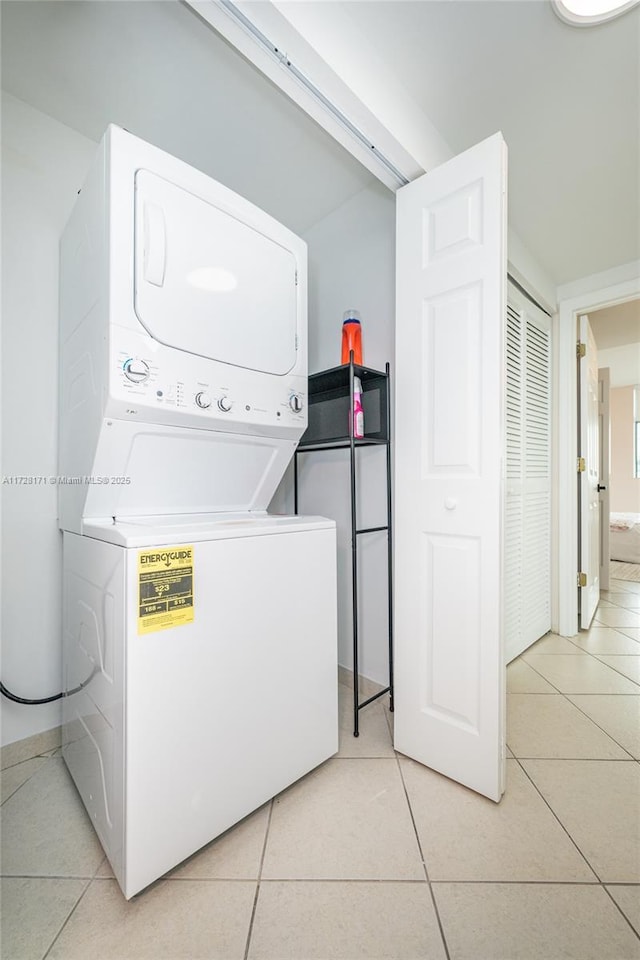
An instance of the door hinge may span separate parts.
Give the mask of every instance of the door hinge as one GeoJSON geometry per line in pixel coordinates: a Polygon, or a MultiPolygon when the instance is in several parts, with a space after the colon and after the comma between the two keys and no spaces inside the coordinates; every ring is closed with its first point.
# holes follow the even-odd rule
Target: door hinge
{"type": "Polygon", "coordinates": [[[585,472],[586,468],[586,462],[584,457],[579,457],[577,460],[577,471],[578,473],[585,472]]]}
{"type": "Polygon", "coordinates": [[[586,355],[586,343],[578,341],[576,347],[576,355],[578,359],[584,358],[586,355]]]}
{"type": "Polygon", "coordinates": [[[580,572],[577,576],[577,583],[578,587],[587,587],[587,577],[586,573],[580,572]]]}
{"type": "Polygon", "coordinates": [[[298,286],[298,272],[296,268],[295,273],[295,285],[298,286]]]}

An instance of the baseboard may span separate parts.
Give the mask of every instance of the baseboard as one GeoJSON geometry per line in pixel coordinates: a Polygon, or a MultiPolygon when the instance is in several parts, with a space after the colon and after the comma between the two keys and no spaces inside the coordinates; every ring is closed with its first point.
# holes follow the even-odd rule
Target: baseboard
{"type": "MultiPolygon", "coordinates": [[[[378,683],[364,676],[360,675],[359,680],[359,687],[360,697],[364,700],[378,693],[384,689],[386,685],[378,683]]],[[[353,671],[339,665],[338,668],[338,679],[340,683],[345,685],[352,689],[354,678],[353,671]]]]}
{"type": "Polygon", "coordinates": [[[61,746],[61,725],[51,729],[3,746],[0,751],[1,767],[3,769],[24,761],[50,752],[61,746]]]}

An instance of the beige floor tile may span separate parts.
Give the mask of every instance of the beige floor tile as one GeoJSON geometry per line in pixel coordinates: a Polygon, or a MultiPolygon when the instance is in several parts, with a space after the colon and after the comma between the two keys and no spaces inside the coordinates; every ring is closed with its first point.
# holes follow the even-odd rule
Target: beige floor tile
{"type": "Polygon", "coordinates": [[[567,697],[581,710],[635,758],[640,760],[640,696],[598,695],[572,695],[567,697]]]}
{"type": "Polygon", "coordinates": [[[586,652],[596,655],[602,654],[619,655],[629,655],[640,654],[640,643],[636,641],[617,630],[606,627],[592,627],[588,632],[584,632],[573,638],[573,642],[586,652]]]}
{"type": "Polygon", "coordinates": [[[508,694],[507,699],[507,741],[516,757],[543,758],[629,759],[629,755],[615,742],[562,695],[551,695],[543,697],[529,694],[508,694]]]}
{"type": "Polygon", "coordinates": [[[622,594],[614,594],[610,595],[610,601],[616,606],[635,611],[640,611],[640,595],[632,593],[624,593],[622,594]]]}
{"type": "Polygon", "coordinates": [[[640,882],[640,766],[636,762],[579,760],[525,760],[521,763],[600,879],[607,882],[640,882]]]}
{"type": "Polygon", "coordinates": [[[86,880],[38,878],[4,878],[1,882],[1,956],[7,960],[41,960],[80,897],[87,884],[86,880]]]}
{"type": "Polygon", "coordinates": [[[353,735],[354,723],[353,712],[353,693],[342,685],[339,686],[340,746],[337,757],[394,757],[395,753],[382,699],[373,702],[359,711],[359,735],[356,739],[353,735]]]}
{"type": "Polygon", "coordinates": [[[555,633],[550,633],[538,640],[521,654],[523,661],[529,653],[542,653],[550,655],[561,653],[565,653],[570,655],[580,654],[583,652],[575,643],[576,637],[560,637],[555,633]]]}
{"type": "Polygon", "coordinates": [[[124,899],[115,880],[94,880],[51,950],[46,960],[173,960],[243,960],[256,888],[255,882],[233,881],[160,881],[129,902],[124,899]]]}
{"type": "Polygon", "coordinates": [[[617,629],[622,633],[630,638],[640,642],[640,628],[628,627],[618,627],[617,629]]]}
{"type": "Polygon", "coordinates": [[[601,590],[600,593],[601,597],[609,599],[613,596],[617,598],[623,596],[634,593],[633,589],[629,589],[629,585],[633,586],[635,584],[631,581],[626,581],[614,578],[610,578],[610,586],[609,590],[601,590]]]}
{"type": "Polygon", "coordinates": [[[172,879],[258,879],[269,815],[270,804],[267,804],[233,827],[172,871],[168,876],[172,879]]]}
{"type": "Polygon", "coordinates": [[[520,884],[439,884],[433,888],[451,960],[583,960],[637,960],[640,956],[640,943],[601,887],[597,885],[520,884]]]}
{"type": "Polygon", "coordinates": [[[612,592],[631,593],[640,593],[640,582],[636,580],[623,580],[616,577],[611,577],[610,585],[612,592]]]}
{"type": "Polygon", "coordinates": [[[353,879],[423,880],[424,873],[407,802],[396,759],[332,759],[293,786],[275,799],[266,848],[262,877],[270,879],[353,879]]]}
{"type": "Polygon", "coordinates": [[[61,726],[6,745],[1,748],[0,759],[2,769],[35,757],[44,755],[60,746],[61,740],[61,726]]]}
{"type": "Polygon", "coordinates": [[[2,806],[2,874],[7,875],[92,877],[104,856],[103,851],[80,799],[61,759],[51,758],[2,806]]]}
{"type": "Polygon", "coordinates": [[[537,671],[559,691],[568,694],[572,693],[633,694],[638,692],[637,685],[591,656],[583,656],[579,657],[559,655],[554,657],[541,655],[530,655],[527,660],[528,664],[537,671]]]}
{"type": "Polygon", "coordinates": [[[43,757],[38,757],[24,761],[15,765],[4,769],[0,775],[1,789],[1,802],[3,803],[20,788],[23,784],[27,782],[31,777],[41,766],[47,762],[47,759],[43,757]]]}
{"type": "Polygon", "coordinates": [[[532,645],[521,655],[522,659],[526,661],[527,654],[531,653],[552,655],[557,654],[563,654],[572,655],[581,654],[582,652],[574,643],[575,638],[570,639],[553,634],[548,634],[537,641],[532,645]]]}
{"type": "Polygon", "coordinates": [[[640,582],[636,581],[619,579],[612,577],[610,580],[610,592],[620,592],[640,594],[640,582]]]}
{"type": "Polygon", "coordinates": [[[428,873],[431,880],[590,881],[595,876],[515,760],[507,760],[507,788],[501,802],[497,804],[412,761],[403,759],[401,765],[428,873]]]}
{"type": "Polygon", "coordinates": [[[599,622],[611,627],[631,627],[640,628],[640,613],[622,608],[610,609],[602,609],[598,608],[595,617],[599,622]]]}
{"type": "Polygon", "coordinates": [[[618,905],[640,937],[640,886],[636,885],[613,885],[606,888],[609,893],[618,905]]]}
{"type": "Polygon", "coordinates": [[[640,684],[640,655],[599,655],[597,657],[601,662],[605,663],[612,668],[635,682],[636,684],[640,684]]]}
{"type": "Polygon", "coordinates": [[[95,878],[115,878],[113,870],[109,861],[106,855],[103,860],[95,874],[95,878]]]}
{"type": "Polygon", "coordinates": [[[616,608],[620,605],[614,603],[607,599],[604,599],[603,599],[602,595],[598,603],[598,610],[616,608]]]}
{"type": "Polygon", "coordinates": [[[528,664],[518,658],[507,666],[507,691],[513,693],[550,694],[554,694],[559,692],[528,664]]]}
{"type": "Polygon", "coordinates": [[[289,882],[267,881],[261,883],[249,952],[249,960],[374,960],[444,960],[445,953],[427,883],[359,882],[289,882]]]}

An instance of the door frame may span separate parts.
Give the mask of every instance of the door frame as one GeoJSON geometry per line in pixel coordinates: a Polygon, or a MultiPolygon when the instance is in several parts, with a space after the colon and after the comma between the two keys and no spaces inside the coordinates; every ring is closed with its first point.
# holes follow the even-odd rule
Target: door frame
{"type": "Polygon", "coordinates": [[[557,400],[557,428],[555,432],[555,461],[557,465],[558,515],[556,528],[558,532],[554,552],[557,556],[558,592],[558,634],[573,637],[578,631],[578,591],[576,579],[579,568],[578,547],[578,518],[577,469],[578,445],[577,428],[578,420],[576,351],[578,315],[627,301],[640,296],[640,274],[630,279],[559,300],[555,339],[558,351],[558,377],[555,385],[557,400]]]}

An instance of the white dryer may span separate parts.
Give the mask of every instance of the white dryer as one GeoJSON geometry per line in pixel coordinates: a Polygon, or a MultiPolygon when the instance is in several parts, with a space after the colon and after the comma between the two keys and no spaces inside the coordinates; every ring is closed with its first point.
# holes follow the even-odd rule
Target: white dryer
{"type": "Polygon", "coordinates": [[[63,530],[64,757],[127,899],[337,751],[336,524],[323,518],[270,516],[265,512],[306,424],[306,249],[303,242],[265,213],[197,171],[116,127],[110,127],[63,235],[61,246],[60,526],[63,530]]]}

